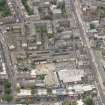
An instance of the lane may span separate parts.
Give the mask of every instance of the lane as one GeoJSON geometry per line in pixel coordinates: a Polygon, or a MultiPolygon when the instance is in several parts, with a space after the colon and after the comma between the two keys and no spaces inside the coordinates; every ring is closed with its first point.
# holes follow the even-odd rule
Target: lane
{"type": "MultiPolygon", "coordinates": [[[[12,63],[11,56],[9,50],[8,45],[5,40],[4,35],[0,29],[0,41],[2,45],[3,49],[3,53],[4,53],[5,60],[7,67],[7,72],[9,79],[10,80],[12,85],[12,91],[13,89],[12,94],[14,97],[16,94],[16,79],[14,75],[15,75],[14,67],[12,63]]],[[[13,101],[14,103],[14,100],[13,101]]]]}
{"type": "Polygon", "coordinates": [[[96,82],[96,84],[98,91],[99,94],[98,94],[100,98],[102,105],[104,105],[105,103],[105,98],[102,90],[104,89],[103,83],[98,67],[98,63],[97,65],[96,59],[94,55],[94,53],[90,45],[89,40],[87,36],[86,30],[84,24],[83,20],[82,22],[81,13],[80,6],[77,0],[74,1],[76,2],[74,2],[71,0],[72,1],[72,5],[74,5],[74,9],[76,13],[76,17],[77,17],[79,22],[81,26],[81,30],[83,34],[86,44],[92,59],[92,61],[94,65],[95,69],[97,73],[96,76],[97,80],[95,80],[99,82],[96,82]]]}

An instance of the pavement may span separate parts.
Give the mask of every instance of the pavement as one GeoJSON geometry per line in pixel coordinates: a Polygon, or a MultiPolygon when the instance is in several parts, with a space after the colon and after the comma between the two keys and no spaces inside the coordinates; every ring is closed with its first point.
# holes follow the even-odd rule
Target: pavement
{"type": "MultiPolygon", "coordinates": [[[[85,24],[81,17],[81,14],[80,5],[78,1],[79,0],[75,0],[75,3],[74,0],[65,0],[66,4],[66,6],[68,9],[68,11],[74,10],[71,12],[76,12],[74,13],[73,14],[74,19],[77,24],[78,27],[80,24],[80,29],[83,35],[82,37],[83,37],[84,42],[85,42],[91,56],[93,64],[94,64],[95,68],[95,69],[97,73],[96,77],[98,77],[96,81],[97,81],[99,82],[95,82],[98,92],[98,98],[99,96],[98,100],[100,100],[96,103],[98,103],[98,102],[102,104],[95,104],[98,105],[105,105],[105,97],[103,93],[103,89],[104,89],[103,83],[101,75],[99,71],[99,64],[97,64],[96,60],[96,56],[95,56],[93,51],[90,45],[89,39],[88,39],[85,26],[84,24],[85,24]]],[[[16,78],[14,77],[17,77],[13,75],[15,75],[14,67],[11,60],[11,56],[9,51],[7,42],[6,41],[5,35],[2,31],[1,29],[0,34],[0,42],[2,43],[3,47],[4,54],[6,61],[6,63],[8,68],[7,72],[10,80],[12,83],[13,92],[13,96],[15,96],[16,92],[15,93],[16,86],[15,88],[16,84],[16,78]]],[[[20,5],[20,4],[18,0],[11,0],[11,2],[15,12],[15,14],[14,18],[16,18],[16,20],[19,19],[19,21],[23,22],[24,20],[24,15],[21,11],[20,7],[19,9],[20,5]]],[[[36,23],[40,22],[45,23],[49,21],[37,21],[36,23]]],[[[1,103],[0,105],[2,105],[1,103]]],[[[10,105],[12,105],[11,103],[10,105]]],[[[28,22],[28,19],[27,20],[28,22]]],[[[47,46],[46,47],[47,49],[47,46]]]]}
{"type": "Polygon", "coordinates": [[[99,69],[98,65],[96,61],[96,56],[95,58],[94,53],[90,45],[90,44],[86,31],[85,24],[81,17],[81,13],[80,4],[78,0],[75,0],[75,2],[71,0],[72,1],[72,5],[74,5],[74,9],[76,14],[75,16],[76,16],[81,27],[81,31],[82,31],[84,39],[86,43],[86,45],[91,56],[92,61],[94,65],[96,72],[96,76],[97,80],[95,81],[99,81],[95,83],[98,84],[96,86],[99,94],[98,94],[100,98],[101,104],[104,105],[105,105],[105,97],[103,93],[104,86],[103,83],[101,75],[99,71],[99,69]]]}
{"type": "Polygon", "coordinates": [[[14,67],[12,63],[11,57],[8,47],[8,45],[4,36],[5,36],[2,32],[2,30],[0,30],[0,41],[2,45],[4,54],[5,62],[7,66],[7,72],[9,79],[10,80],[12,85],[12,91],[13,89],[12,94],[14,97],[16,94],[16,89],[15,91],[16,87],[16,79],[14,75],[15,75],[14,67]]]}

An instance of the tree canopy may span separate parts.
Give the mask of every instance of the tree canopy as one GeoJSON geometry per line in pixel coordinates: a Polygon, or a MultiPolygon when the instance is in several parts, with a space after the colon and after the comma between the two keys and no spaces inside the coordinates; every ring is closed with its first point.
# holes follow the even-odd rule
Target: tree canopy
{"type": "Polygon", "coordinates": [[[85,105],[93,105],[93,101],[91,97],[86,97],[84,101],[85,105]]]}
{"type": "Polygon", "coordinates": [[[9,95],[5,94],[3,98],[5,100],[8,102],[9,102],[13,99],[12,95],[9,95]]]}

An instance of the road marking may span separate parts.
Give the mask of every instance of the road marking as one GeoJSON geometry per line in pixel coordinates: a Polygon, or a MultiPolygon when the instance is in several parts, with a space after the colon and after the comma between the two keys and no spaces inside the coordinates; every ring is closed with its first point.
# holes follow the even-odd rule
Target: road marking
{"type": "MultiPolygon", "coordinates": [[[[91,48],[91,49],[90,42],[89,42],[89,39],[87,38],[86,30],[84,26],[82,19],[81,19],[81,16],[80,16],[81,11],[79,11],[80,10],[79,5],[77,0],[75,0],[75,4],[74,4],[76,9],[76,14],[77,14],[78,19],[82,26],[83,32],[84,33],[84,36],[87,44],[87,46],[89,48],[90,53],[92,57],[92,61],[93,61],[95,67],[97,72],[98,78],[100,85],[101,86],[102,90],[104,89],[103,82],[99,71],[98,71],[98,64],[95,62],[95,57],[91,48]],[[76,7],[77,7],[77,8],[76,7]]],[[[101,97],[98,87],[97,87],[98,93],[100,97],[100,98],[102,105],[105,105],[103,104],[101,97]]],[[[98,86],[96,85],[96,86],[98,86]]]]}

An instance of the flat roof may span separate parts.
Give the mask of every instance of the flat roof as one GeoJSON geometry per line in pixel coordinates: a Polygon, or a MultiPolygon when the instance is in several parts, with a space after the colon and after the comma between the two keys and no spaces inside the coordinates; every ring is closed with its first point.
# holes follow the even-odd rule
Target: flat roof
{"type": "Polygon", "coordinates": [[[76,90],[74,91],[78,93],[79,91],[79,93],[82,92],[87,92],[92,90],[96,88],[95,87],[94,85],[88,85],[80,84],[76,84],[78,85],[70,86],[68,87],[68,91],[76,90]]]}
{"type": "Polygon", "coordinates": [[[29,89],[20,89],[20,92],[16,94],[18,95],[16,96],[27,96],[31,95],[31,90],[29,89]]]}
{"type": "Polygon", "coordinates": [[[47,95],[47,89],[38,89],[37,92],[38,95],[47,95]]]}
{"type": "Polygon", "coordinates": [[[62,95],[66,95],[67,94],[66,89],[61,88],[59,89],[53,89],[52,92],[53,94],[62,95]]]}
{"type": "Polygon", "coordinates": [[[68,69],[70,70],[65,69],[63,70],[58,71],[58,73],[60,80],[61,80],[65,83],[72,82],[76,82],[81,81],[82,77],[84,77],[84,70],[80,69],[70,69],[72,70],[68,69]]]}

